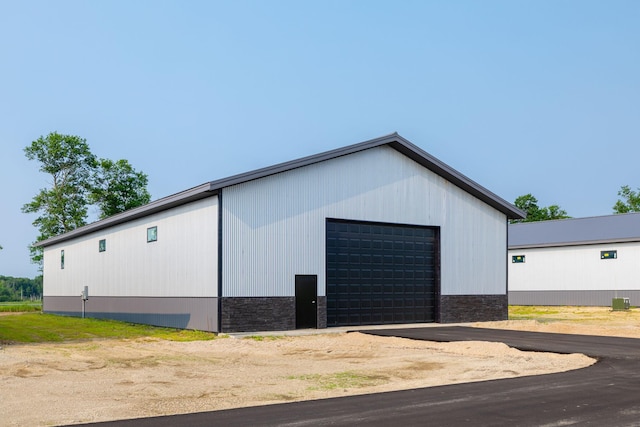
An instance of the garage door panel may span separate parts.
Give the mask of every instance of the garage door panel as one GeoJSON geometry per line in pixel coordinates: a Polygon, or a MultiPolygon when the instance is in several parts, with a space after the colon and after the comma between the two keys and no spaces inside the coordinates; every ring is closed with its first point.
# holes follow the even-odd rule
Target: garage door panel
{"type": "Polygon", "coordinates": [[[327,318],[329,326],[390,323],[435,322],[437,232],[436,228],[387,224],[378,224],[327,220],[327,318]]]}

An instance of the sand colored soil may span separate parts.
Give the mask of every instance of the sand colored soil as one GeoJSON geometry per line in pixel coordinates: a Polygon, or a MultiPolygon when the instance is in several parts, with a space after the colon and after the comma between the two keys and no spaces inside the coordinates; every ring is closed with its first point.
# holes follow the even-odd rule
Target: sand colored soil
{"type": "MultiPolygon", "coordinates": [[[[213,341],[177,342],[144,339],[132,340],[98,340],[75,343],[4,346],[0,351],[0,426],[68,424],[222,409],[425,387],[447,384],[559,372],[589,366],[595,361],[580,354],[564,355],[518,351],[500,343],[477,342],[441,343],[414,341],[406,339],[370,336],[358,333],[334,333],[318,335],[252,338],[234,337],[220,338],[213,341]]],[[[611,322],[585,319],[584,313],[573,319],[547,317],[541,322],[527,320],[481,323],[475,326],[569,333],[581,333],[640,337],[640,322],[634,318],[623,318],[604,309],[593,316],[610,317],[611,322]]]]}
{"type": "Polygon", "coordinates": [[[640,308],[623,311],[613,311],[606,307],[533,307],[532,310],[536,320],[513,320],[494,322],[477,323],[472,325],[478,327],[555,333],[578,334],[602,336],[614,336],[636,338],[640,338],[640,308]]]}

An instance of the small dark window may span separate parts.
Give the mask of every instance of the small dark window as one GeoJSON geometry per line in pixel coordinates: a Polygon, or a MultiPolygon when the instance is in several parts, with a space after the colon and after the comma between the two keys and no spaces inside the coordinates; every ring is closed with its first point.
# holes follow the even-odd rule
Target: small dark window
{"type": "Polygon", "coordinates": [[[99,240],[99,252],[102,252],[106,251],[106,239],[103,239],[99,240]]]}
{"type": "Polygon", "coordinates": [[[525,255],[513,255],[512,258],[512,263],[524,263],[525,261],[525,255]]]}
{"type": "Polygon", "coordinates": [[[157,226],[155,226],[147,229],[147,242],[153,242],[157,241],[157,226]]]}
{"type": "Polygon", "coordinates": [[[65,265],[65,255],[64,250],[61,250],[60,257],[60,263],[61,269],[64,269],[65,265]]]}
{"type": "Polygon", "coordinates": [[[612,250],[608,251],[602,251],[600,252],[601,256],[601,259],[616,259],[617,257],[617,250],[612,250]]]}

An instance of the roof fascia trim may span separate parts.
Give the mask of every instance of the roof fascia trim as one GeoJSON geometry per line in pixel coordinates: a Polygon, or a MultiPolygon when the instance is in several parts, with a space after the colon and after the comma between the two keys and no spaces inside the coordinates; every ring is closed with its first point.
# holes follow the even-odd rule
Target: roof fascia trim
{"type": "Polygon", "coordinates": [[[462,189],[503,213],[507,215],[507,219],[522,219],[526,216],[524,212],[464,175],[455,170],[402,137],[396,133],[388,135],[356,144],[260,169],[218,180],[211,182],[212,189],[218,189],[244,183],[272,175],[362,151],[384,145],[388,145],[403,154],[462,189]]]}
{"type": "Polygon", "coordinates": [[[569,242],[547,243],[534,244],[518,245],[509,245],[508,250],[525,249],[545,248],[560,247],[587,246],[592,245],[605,244],[628,243],[640,242],[640,237],[634,237],[630,238],[606,239],[599,240],[579,241],[569,242]]]}
{"type": "Polygon", "coordinates": [[[397,135],[397,142],[389,144],[394,148],[433,172],[443,177],[457,186],[498,210],[506,214],[508,219],[524,219],[527,214],[502,198],[431,155],[407,140],[397,135]]]}
{"type": "Polygon", "coordinates": [[[59,243],[84,235],[126,222],[154,214],[171,208],[216,195],[217,191],[211,189],[210,183],[206,183],[201,185],[157,200],[145,205],[135,208],[126,211],[81,227],[66,233],[39,242],[33,245],[36,247],[44,247],[59,243]]]}

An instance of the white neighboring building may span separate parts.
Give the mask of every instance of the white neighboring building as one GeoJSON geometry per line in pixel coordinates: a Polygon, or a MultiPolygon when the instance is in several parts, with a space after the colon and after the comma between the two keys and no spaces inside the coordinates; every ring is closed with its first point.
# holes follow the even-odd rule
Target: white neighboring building
{"type": "Polygon", "coordinates": [[[85,304],[86,315],[148,324],[222,332],[269,330],[369,324],[503,320],[507,315],[507,221],[524,216],[520,210],[398,135],[391,135],[208,183],[122,213],[39,243],[44,249],[44,312],[78,316],[82,310],[81,291],[88,285],[89,297],[85,304]]]}
{"type": "Polygon", "coordinates": [[[509,305],[561,305],[610,306],[613,298],[629,297],[632,305],[640,305],[640,213],[625,214],[514,224],[509,225],[509,305]]]}

